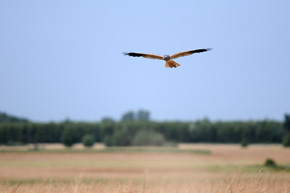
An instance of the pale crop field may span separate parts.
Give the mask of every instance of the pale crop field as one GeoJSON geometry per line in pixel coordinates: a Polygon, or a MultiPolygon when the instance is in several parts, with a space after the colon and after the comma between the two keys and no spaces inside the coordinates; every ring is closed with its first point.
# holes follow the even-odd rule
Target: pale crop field
{"type": "Polygon", "coordinates": [[[290,164],[290,150],[279,145],[252,145],[246,148],[242,148],[238,145],[179,144],[180,151],[167,152],[165,151],[152,151],[146,152],[126,151],[106,152],[108,151],[92,152],[87,151],[83,152],[59,151],[19,152],[0,152],[0,192],[14,193],[17,192],[21,193],[44,192],[55,193],[62,192],[67,193],[72,192],[105,193],[116,192],[123,193],[128,192],[141,193],[162,192],[166,193],[177,192],[191,193],[220,192],[265,192],[274,193],[278,192],[285,193],[290,192],[290,171],[288,171],[290,164]],[[264,162],[267,158],[271,158],[277,163],[278,167],[274,168],[262,166],[264,162]],[[211,154],[203,153],[196,153],[183,150],[209,150],[211,154]]]}

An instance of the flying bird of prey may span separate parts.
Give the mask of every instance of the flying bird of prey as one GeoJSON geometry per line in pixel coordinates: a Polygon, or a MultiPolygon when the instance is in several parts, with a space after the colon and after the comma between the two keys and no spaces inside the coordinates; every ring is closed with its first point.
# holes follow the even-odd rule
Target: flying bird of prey
{"type": "Polygon", "coordinates": [[[130,52],[128,53],[124,53],[122,54],[134,57],[142,57],[151,59],[155,59],[164,60],[166,61],[165,66],[165,67],[174,68],[175,68],[181,65],[176,62],[172,60],[181,57],[187,56],[192,54],[197,53],[205,52],[211,50],[211,48],[207,48],[209,49],[200,49],[185,51],[181,52],[171,55],[165,55],[163,56],[151,54],[141,53],[130,52]]]}

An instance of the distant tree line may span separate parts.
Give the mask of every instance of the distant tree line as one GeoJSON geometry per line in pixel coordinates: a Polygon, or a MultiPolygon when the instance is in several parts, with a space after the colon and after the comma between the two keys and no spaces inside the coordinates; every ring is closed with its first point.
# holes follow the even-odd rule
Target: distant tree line
{"type": "Polygon", "coordinates": [[[290,147],[290,114],[286,114],[285,116],[285,120],[283,125],[285,130],[285,134],[284,135],[283,140],[282,142],[285,147],[290,147]]]}
{"type": "Polygon", "coordinates": [[[157,122],[149,120],[149,114],[144,111],[142,116],[134,116],[129,119],[128,112],[123,115],[121,121],[117,121],[107,118],[99,122],[76,122],[67,120],[62,122],[39,123],[31,122],[26,120],[12,121],[0,121],[0,144],[8,144],[47,143],[63,143],[68,146],[81,142],[84,138],[88,141],[88,135],[92,136],[94,141],[98,142],[102,142],[109,146],[151,145],[162,145],[168,143],[177,143],[181,142],[192,143],[204,142],[209,143],[241,143],[241,141],[246,141],[249,143],[281,143],[284,135],[285,133],[290,134],[289,121],[282,122],[270,120],[254,121],[212,121],[205,119],[192,122],[157,122]],[[287,126],[288,130],[284,130],[287,126]]]}
{"type": "Polygon", "coordinates": [[[0,111],[0,123],[7,122],[28,122],[28,119],[20,118],[15,116],[9,115],[5,113],[1,113],[0,111]]]}
{"type": "Polygon", "coordinates": [[[124,114],[121,119],[123,121],[132,121],[136,120],[141,121],[149,121],[150,117],[150,113],[148,111],[142,110],[140,110],[136,113],[132,111],[130,111],[124,114]]]}

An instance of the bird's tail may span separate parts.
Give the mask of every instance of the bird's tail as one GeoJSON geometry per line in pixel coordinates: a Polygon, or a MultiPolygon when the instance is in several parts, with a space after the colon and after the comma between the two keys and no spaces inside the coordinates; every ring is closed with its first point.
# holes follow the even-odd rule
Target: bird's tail
{"type": "Polygon", "coordinates": [[[178,67],[179,66],[181,65],[176,62],[172,60],[168,60],[170,61],[166,61],[165,67],[174,68],[178,67]]]}

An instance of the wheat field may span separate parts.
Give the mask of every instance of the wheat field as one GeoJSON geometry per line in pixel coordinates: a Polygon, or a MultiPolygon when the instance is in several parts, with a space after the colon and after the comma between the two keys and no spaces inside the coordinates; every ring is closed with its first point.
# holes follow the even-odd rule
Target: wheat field
{"type": "Polygon", "coordinates": [[[290,173],[287,169],[290,164],[290,148],[286,149],[279,145],[252,145],[246,148],[242,148],[238,145],[196,144],[180,144],[178,148],[182,150],[192,149],[193,150],[209,150],[211,154],[197,153],[193,153],[184,151],[166,152],[105,152],[41,151],[37,152],[17,151],[2,151],[0,154],[0,192],[6,193],[45,192],[53,193],[62,192],[66,193],[71,192],[106,193],[115,192],[124,193],[130,192],[134,193],[169,192],[199,193],[212,192],[270,192],[268,193],[278,192],[285,193],[290,192],[290,173]],[[268,158],[274,159],[279,167],[276,168],[266,167],[262,164],[268,158]]]}

